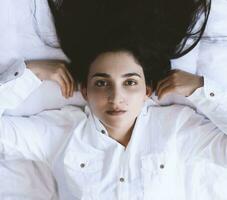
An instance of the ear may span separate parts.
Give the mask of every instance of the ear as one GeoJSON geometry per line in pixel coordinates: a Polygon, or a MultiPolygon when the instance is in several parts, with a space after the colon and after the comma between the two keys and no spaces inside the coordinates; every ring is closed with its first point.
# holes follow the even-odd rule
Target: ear
{"type": "Polygon", "coordinates": [[[146,86],[146,99],[150,97],[152,94],[153,90],[151,86],[146,86]]]}
{"type": "Polygon", "coordinates": [[[87,101],[87,87],[83,84],[82,83],[81,89],[81,93],[84,99],[87,101]]]}

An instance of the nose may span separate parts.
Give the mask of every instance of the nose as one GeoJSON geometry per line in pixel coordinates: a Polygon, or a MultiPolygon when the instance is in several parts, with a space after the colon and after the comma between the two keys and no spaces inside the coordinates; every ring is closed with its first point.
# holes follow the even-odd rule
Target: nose
{"type": "Polygon", "coordinates": [[[122,89],[116,86],[114,87],[113,87],[109,89],[108,98],[108,102],[114,104],[120,104],[124,102],[125,101],[124,96],[124,91],[122,91],[122,89]]]}

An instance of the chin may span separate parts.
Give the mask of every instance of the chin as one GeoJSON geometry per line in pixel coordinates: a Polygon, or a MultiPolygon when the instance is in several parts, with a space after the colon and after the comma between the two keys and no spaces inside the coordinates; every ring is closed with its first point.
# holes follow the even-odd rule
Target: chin
{"type": "Polygon", "coordinates": [[[115,125],[120,124],[125,124],[123,123],[128,121],[126,117],[124,116],[109,116],[107,117],[103,120],[109,124],[117,124],[115,125]]]}
{"type": "Polygon", "coordinates": [[[119,120],[115,121],[117,120],[114,121],[110,120],[112,121],[108,120],[105,120],[104,122],[105,126],[106,126],[112,129],[119,129],[125,126],[122,125],[126,125],[122,123],[122,120],[119,120]]]}

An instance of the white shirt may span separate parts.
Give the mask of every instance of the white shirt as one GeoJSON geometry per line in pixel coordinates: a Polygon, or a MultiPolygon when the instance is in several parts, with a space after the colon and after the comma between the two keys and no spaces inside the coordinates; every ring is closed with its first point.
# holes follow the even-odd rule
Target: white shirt
{"type": "MultiPolygon", "coordinates": [[[[212,123],[188,107],[177,106],[161,107],[155,105],[153,101],[149,100],[145,104],[136,122],[130,142],[126,148],[109,137],[108,133],[96,117],[91,114],[87,106],[84,111],[79,108],[71,106],[57,110],[45,111],[35,116],[27,117],[2,116],[0,127],[0,151],[4,159],[9,159],[15,154],[28,159],[41,161],[47,164],[53,171],[59,185],[60,199],[81,199],[86,200],[97,199],[148,200],[152,199],[159,200],[182,200],[187,199],[214,200],[225,199],[227,179],[227,154],[227,136],[212,123]]],[[[0,87],[1,113],[7,108],[18,104],[40,85],[40,81],[27,68],[22,76],[5,84],[0,87]],[[11,97],[17,97],[10,102],[11,97]]],[[[213,103],[209,97],[206,102],[213,103]]]]}

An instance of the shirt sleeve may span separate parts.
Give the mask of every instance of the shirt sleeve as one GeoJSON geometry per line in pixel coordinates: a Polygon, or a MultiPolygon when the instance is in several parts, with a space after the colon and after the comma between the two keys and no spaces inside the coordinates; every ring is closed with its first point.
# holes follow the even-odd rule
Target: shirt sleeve
{"type": "Polygon", "coordinates": [[[15,152],[27,159],[37,160],[41,160],[48,163],[52,162],[71,132],[72,128],[75,124],[75,122],[80,122],[80,119],[83,119],[84,115],[81,109],[71,106],[66,107],[58,110],[48,110],[32,116],[8,116],[4,115],[4,110],[15,107],[30,95],[39,86],[41,82],[29,69],[25,69],[23,74],[19,77],[5,83],[0,86],[0,154],[5,158],[13,152],[15,152]]]}
{"type": "Polygon", "coordinates": [[[25,67],[25,63],[22,61],[14,61],[11,66],[10,64],[7,70],[0,74],[0,113],[7,109],[12,109],[14,108],[27,98],[30,94],[40,86],[41,82],[30,70],[25,67]]]}
{"type": "Polygon", "coordinates": [[[190,96],[186,98],[195,106],[197,112],[201,113],[207,117],[209,119],[222,131],[226,134],[227,134],[227,91],[226,91],[222,88],[215,82],[205,77],[204,78],[204,87],[199,88],[190,96]]]}
{"type": "Polygon", "coordinates": [[[220,166],[227,167],[227,135],[223,132],[213,123],[202,115],[200,115],[193,110],[189,108],[185,107],[181,112],[178,118],[177,129],[176,134],[177,132],[177,145],[178,153],[180,156],[181,160],[188,162],[192,160],[199,159],[207,160],[220,166]]]}
{"type": "Polygon", "coordinates": [[[81,110],[82,109],[72,106],[68,106],[58,110],[51,110],[42,112],[36,115],[31,116],[27,117],[5,116],[3,115],[0,120],[0,143],[3,147],[2,153],[8,154],[7,149],[14,149],[18,152],[23,155],[23,158],[37,161],[41,161],[51,166],[62,149],[70,138],[74,127],[77,125],[75,124],[80,122],[84,119],[85,115],[81,110]]]}
{"type": "Polygon", "coordinates": [[[2,66],[2,64],[1,63],[0,68],[4,68],[7,70],[4,70],[4,71],[0,73],[0,85],[1,85],[16,78],[20,77],[23,73],[26,67],[26,66],[23,60],[12,59],[6,66],[2,66]]]}

